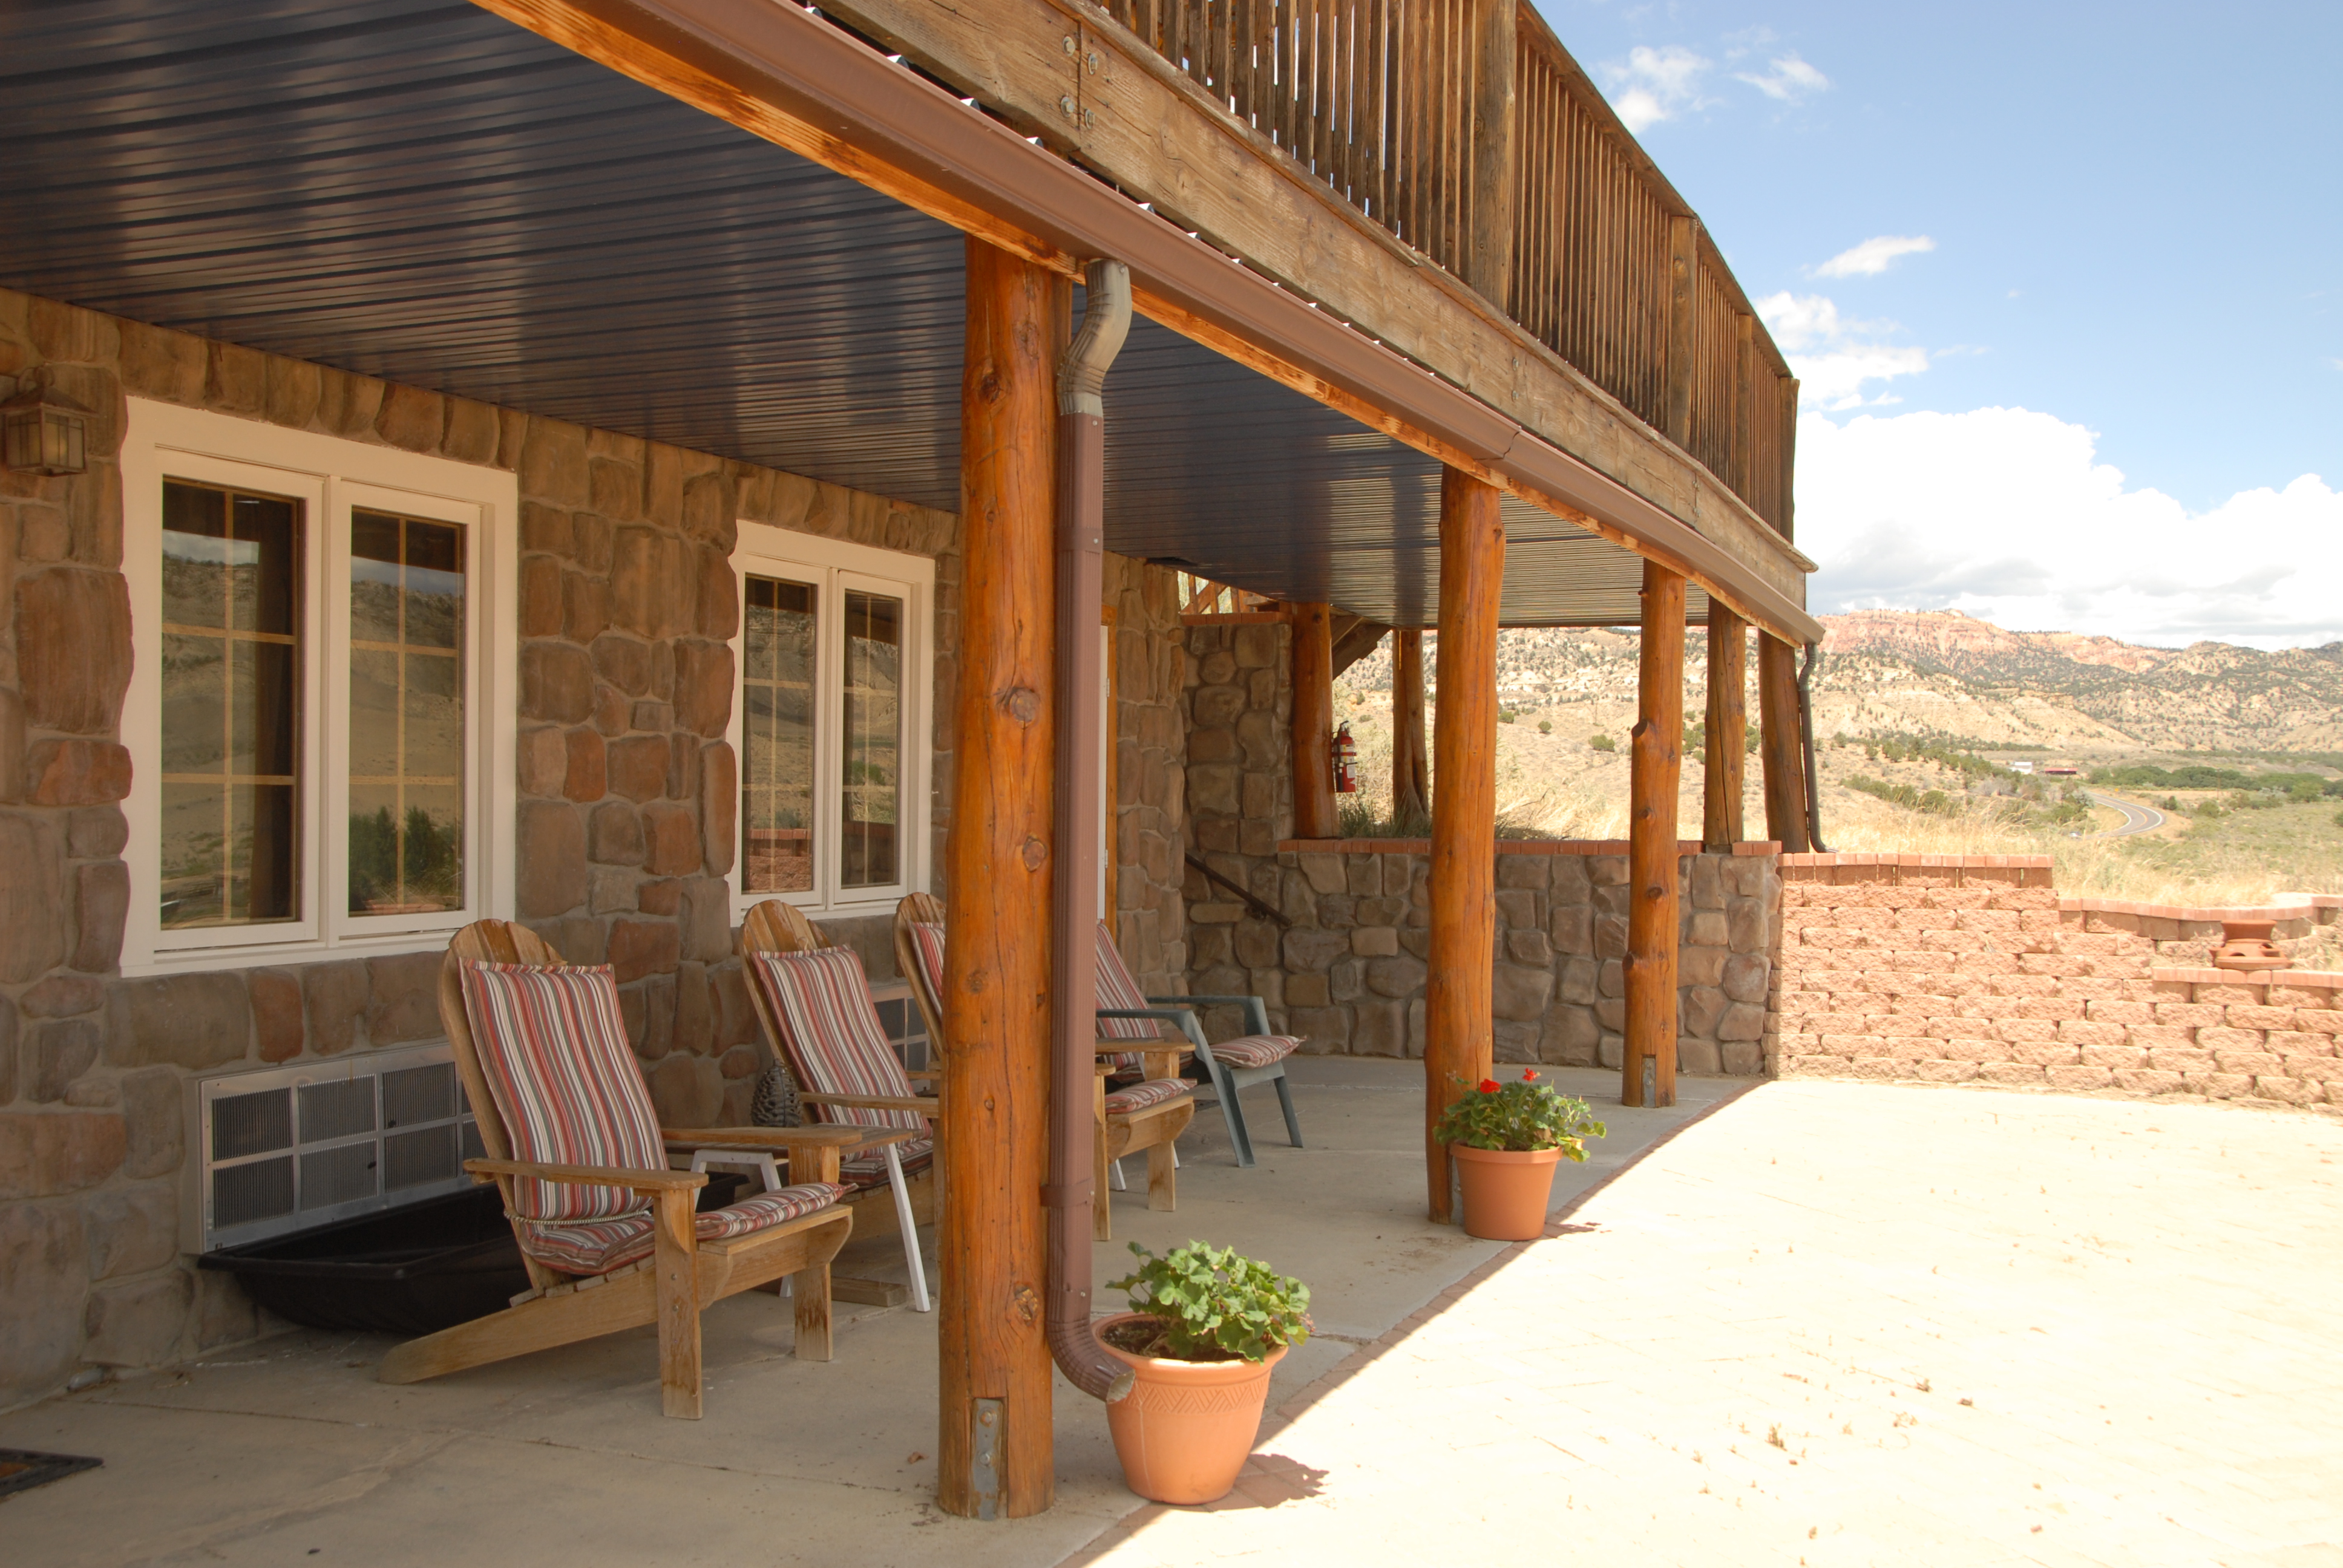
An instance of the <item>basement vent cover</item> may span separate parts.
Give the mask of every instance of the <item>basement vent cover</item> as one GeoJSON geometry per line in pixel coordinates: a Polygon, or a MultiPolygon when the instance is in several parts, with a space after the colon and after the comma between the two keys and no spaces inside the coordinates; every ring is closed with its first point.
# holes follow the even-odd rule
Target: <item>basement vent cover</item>
{"type": "Polygon", "coordinates": [[[372,1051],[342,1060],[210,1078],[197,1084],[197,1145],[201,1151],[203,1250],[236,1245],[462,1190],[470,1184],[460,1162],[483,1151],[447,1044],[372,1051]]]}

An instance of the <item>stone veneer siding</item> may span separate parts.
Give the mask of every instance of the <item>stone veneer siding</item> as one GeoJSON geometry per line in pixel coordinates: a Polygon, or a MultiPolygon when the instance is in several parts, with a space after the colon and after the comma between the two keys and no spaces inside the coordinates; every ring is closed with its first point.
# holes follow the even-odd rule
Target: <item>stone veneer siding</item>
{"type": "Polygon", "coordinates": [[[1814,854],[1785,857],[1778,1029],[1780,1074],[1987,1084],[2127,1095],[2256,1101],[2343,1111],[2343,975],[2305,970],[2246,974],[2205,967],[2222,938],[2221,917],[2277,919],[2281,950],[2310,949],[2343,911],[2343,900],[2328,895],[2287,906],[2222,910],[2059,898],[2046,858],[1814,854]]]}

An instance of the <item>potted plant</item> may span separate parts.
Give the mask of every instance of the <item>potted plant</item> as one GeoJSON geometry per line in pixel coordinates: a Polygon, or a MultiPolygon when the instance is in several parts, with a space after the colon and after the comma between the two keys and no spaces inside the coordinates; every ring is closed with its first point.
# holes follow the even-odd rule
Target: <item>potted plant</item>
{"type": "Polygon", "coordinates": [[[1606,1136],[1605,1125],[1594,1120],[1587,1103],[1539,1082],[1535,1070],[1525,1070],[1520,1081],[1503,1084],[1488,1078],[1447,1107],[1434,1132],[1457,1164],[1463,1191],[1463,1227],[1471,1236],[1497,1241],[1532,1241],[1543,1234],[1553,1179],[1559,1160],[1585,1161],[1584,1138],[1606,1136]]]}
{"type": "Polygon", "coordinates": [[[1135,1381],[1129,1393],[1107,1405],[1111,1434],[1131,1491],[1156,1502],[1183,1504],[1212,1502],[1230,1492],[1258,1433],[1272,1370],[1290,1347],[1307,1339],[1309,1288],[1234,1251],[1192,1241],[1161,1257],[1131,1242],[1141,1266],[1108,1288],[1128,1291],[1132,1311],[1101,1320],[1096,1335],[1110,1353],[1131,1367],[1135,1381]]]}

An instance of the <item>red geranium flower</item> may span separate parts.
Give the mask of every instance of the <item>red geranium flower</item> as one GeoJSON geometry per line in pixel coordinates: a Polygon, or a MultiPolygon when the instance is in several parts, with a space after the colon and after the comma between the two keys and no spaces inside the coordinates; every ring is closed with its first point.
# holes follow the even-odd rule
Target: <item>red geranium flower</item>
{"type": "Polygon", "coordinates": [[[1523,1081],[1531,1081],[1536,1080],[1539,1076],[1536,1070],[1533,1069],[1525,1070],[1523,1075],[1523,1081]]]}
{"type": "Polygon", "coordinates": [[[1479,1092],[1491,1093],[1498,1091],[1501,1086],[1497,1081],[1492,1079],[1484,1079],[1477,1085],[1479,1092]]]}

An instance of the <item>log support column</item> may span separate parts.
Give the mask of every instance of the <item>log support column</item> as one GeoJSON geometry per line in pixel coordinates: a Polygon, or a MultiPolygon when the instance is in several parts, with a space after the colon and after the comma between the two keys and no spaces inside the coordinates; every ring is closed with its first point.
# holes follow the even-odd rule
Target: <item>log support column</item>
{"type": "Polygon", "coordinates": [[[1746,735],[1746,622],[1712,598],[1710,604],[1708,632],[1708,683],[1704,740],[1703,839],[1706,849],[1722,854],[1745,837],[1744,815],[1746,735]]]}
{"type": "Polygon", "coordinates": [[[1044,1335],[1045,1243],[1041,1197],[1045,1174],[1051,1010],[1049,970],[1052,819],[1053,509],[1056,357],[1070,305],[1063,280],[973,238],[968,244],[961,454],[962,581],[950,835],[947,855],[943,1155],[945,1210],[938,1229],[940,1255],[939,1503],[946,1513],[980,1519],[1039,1514],[1052,1502],[1051,1363],[1044,1335]]]}
{"type": "Polygon", "coordinates": [[[1758,638],[1763,767],[1768,838],[1778,841],[1785,853],[1805,853],[1810,849],[1806,809],[1807,782],[1805,776],[1795,648],[1769,633],[1758,638]]]}
{"type": "Polygon", "coordinates": [[[1623,1104],[1671,1106],[1675,1101],[1679,920],[1677,810],[1683,719],[1685,578],[1649,560],[1644,563],[1639,670],[1638,720],[1632,732],[1628,938],[1624,969],[1626,1022],[1623,1060],[1623,1104]]]}
{"type": "Polygon", "coordinates": [[[1330,607],[1323,603],[1294,603],[1288,607],[1292,687],[1290,715],[1294,813],[1293,838],[1317,840],[1339,837],[1332,777],[1332,662],[1330,607]]]}
{"type": "Polygon", "coordinates": [[[1441,782],[1433,814],[1430,877],[1430,937],[1425,1061],[1427,1178],[1430,1216],[1440,1223],[1452,1219],[1452,1181],[1447,1150],[1432,1134],[1447,1104],[1489,1075],[1493,1066],[1493,993],[1495,933],[1493,858],[1495,850],[1496,638],[1504,549],[1496,488],[1451,467],[1443,470],[1440,516],[1439,702],[1434,727],[1434,770],[1441,782]]]}
{"type": "Polygon", "coordinates": [[[1393,822],[1403,838],[1420,831],[1430,816],[1429,776],[1423,632],[1417,628],[1393,630],[1393,822]]]}

